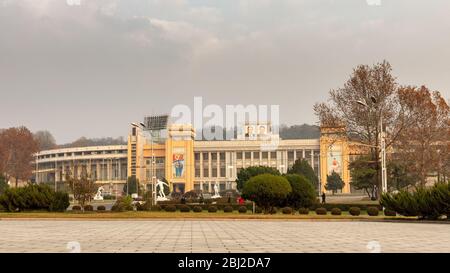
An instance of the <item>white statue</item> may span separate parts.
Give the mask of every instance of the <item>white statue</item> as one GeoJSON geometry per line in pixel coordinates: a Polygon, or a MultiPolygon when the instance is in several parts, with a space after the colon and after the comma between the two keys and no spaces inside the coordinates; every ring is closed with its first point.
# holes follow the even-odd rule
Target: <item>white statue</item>
{"type": "Polygon", "coordinates": [[[213,198],[221,198],[220,194],[219,193],[219,188],[217,183],[215,183],[214,188],[214,196],[210,197],[213,198]]]}
{"type": "Polygon", "coordinates": [[[157,182],[156,187],[159,188],[157,199],[158,201],[162,201],[167,200],[166,196],[164,192],[164,185],[168,187],[170,186],[166,183],[158,179],[157,182]]]}
{"type": "Polygon", "coordinates": [[[104,189],[101,185],[98,189],[96,194],[93,199],[96,201],[100,201],[105,199],[103,197],[102,194],[104,190],[104,189]]]}

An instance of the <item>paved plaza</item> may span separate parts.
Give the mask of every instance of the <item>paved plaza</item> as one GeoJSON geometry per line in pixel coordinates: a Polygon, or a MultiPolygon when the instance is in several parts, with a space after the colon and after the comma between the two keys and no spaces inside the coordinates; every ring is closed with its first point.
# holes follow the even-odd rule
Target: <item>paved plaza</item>
{"type": "Polygon", "coordinates": [[[349,221],[272,221],[246,220],[156,220],[98,221],[26,220],[0,220],[0,252],[69,252],[73,251],[90,252],[229,252],[233,253],[266,252],[450,252],[450,224],[404,223],[349,221]]]}

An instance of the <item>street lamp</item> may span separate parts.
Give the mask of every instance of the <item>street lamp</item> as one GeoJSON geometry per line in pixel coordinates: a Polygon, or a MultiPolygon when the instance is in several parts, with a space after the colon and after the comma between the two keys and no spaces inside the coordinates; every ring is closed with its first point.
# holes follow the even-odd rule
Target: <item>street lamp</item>
{"type": "MultiPolygon", "coordinates": [[[[380,144],[378,144],[374,147],[382,149],[381,150],[381,158],[380,156],[381,163],[381,167],[382,171],[381,173],[382,187],[382,191],[383,193],[387,192],[387,177],[386,156],[386,142],[385,137],[386,137],[385,133],[383,129],[383,117],[380,109],[380,119],[379,123],[380,129],[380,144]]],[[[361,105],[365,107],[369,108],[369,106],[365,100],[357,100],[356,102],[361,105]]],[[[370,98],[373,104],[377,104],[378,100],[372,95],[370,98]]]]}

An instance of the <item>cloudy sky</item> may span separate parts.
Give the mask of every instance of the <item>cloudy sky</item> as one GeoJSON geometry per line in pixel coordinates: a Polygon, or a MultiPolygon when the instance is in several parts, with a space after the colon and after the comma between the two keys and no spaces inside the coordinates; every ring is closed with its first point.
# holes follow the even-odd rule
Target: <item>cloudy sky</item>
{"type": "Polygon", "coordinates": [[[168,113],[176,103],[192,105],[194,96],[202,96],[205,104],[279,104],[282,123],[290,124],[313,123],[317,122],[312,110],[313,103],[325,100],[330,89],[342,86],[355,66],[359,64],[372,64],[386,59],[392,64],[399,83],[417,85],[425,84],[434,90],[440,90],[446,99],[450,97],[450,0],[220,0],[0,0],[0,128],[24,125],[32,130],[49,129],[61,144],[81,137],[126,136],[131,121],[139,121],[147,114],[168,113]]]}

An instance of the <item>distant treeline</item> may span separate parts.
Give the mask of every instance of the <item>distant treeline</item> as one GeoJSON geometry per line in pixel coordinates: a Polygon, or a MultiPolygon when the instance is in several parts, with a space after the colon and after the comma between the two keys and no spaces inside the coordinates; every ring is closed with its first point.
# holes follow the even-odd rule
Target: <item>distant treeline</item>
{"type": "Polygon", "coordinates": [[[69,148],[80,147],[99,146],[120,145],[126,145],[127,141],[122,137],[114,138],[110,137],[102,138],[94,138],[92,139],[84,137],[82,137],[78,139],[71,143],[64,144],[60,145],[57,146],[60,148],[69,148]]]}
{"type": "MultiPolygon", "coordinates": [[[[320,127],[315,125],[302,124],[304,125],[295,125],[289,126],[285,125],[281,125],[279,130],[279,134],[281,139],[316,139],[320,137],[320,127]]],[[[211,130],[212,132],[221,131],[223,135],[223,139],[226,139],[226,134],[227,130],[221,127],[215,127],[215,129],[211,130]]],[[[234,131],[233,135],[237,138],[237,129],[235,128],[233,129],[229,129],[228,131],[234,131]]]]}

